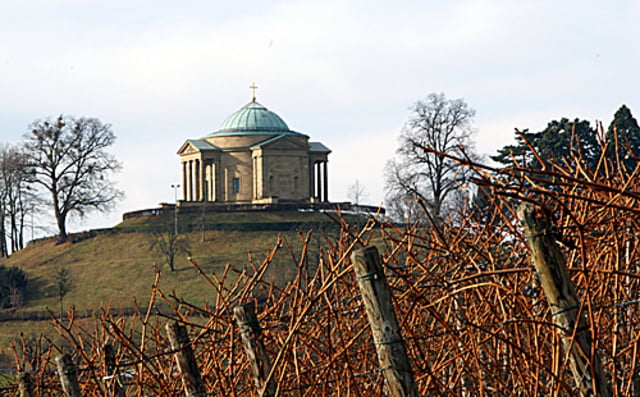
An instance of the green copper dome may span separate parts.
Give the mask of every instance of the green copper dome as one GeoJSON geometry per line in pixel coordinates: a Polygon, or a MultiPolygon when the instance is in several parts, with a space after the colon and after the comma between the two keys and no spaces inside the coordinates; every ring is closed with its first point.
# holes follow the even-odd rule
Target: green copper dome
{"type": "Polygon", "coordinates": [[[272,134],[303,135],[290,130],[286,123],[275,113],[269,110],[258,102],[253,100],[227,118],[222,124],[219,130],[209,135],[210,136],[250,135],[272,134]]]}

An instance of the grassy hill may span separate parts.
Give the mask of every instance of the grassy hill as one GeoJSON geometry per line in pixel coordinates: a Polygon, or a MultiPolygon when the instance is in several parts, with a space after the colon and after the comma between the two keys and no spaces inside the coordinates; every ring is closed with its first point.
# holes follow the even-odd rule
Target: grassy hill
{"type": "MultiPolygon", "coordinates": [[[[48,308],[57,313],[59,309],[59,301],[55,287],[55,276],[61,267],[68,269],[74,288],[62,299],[65,309],[73,304],[78,311],[97,309],[105,305],[114,308],[132,307],[134,298],[143,307],[150,297],[150,287],[155,277],[154,264],[162,271],[161,289],[167,293],[174,293],[192,303],[202,304],[215,298],[214,291],[197,273],[184,254],[176,258],[176,271],[171,272],[160,254],[149,249],[155,233],[173,231],[174,217],[170,214],[129,219],[110,229],[95,230],[75,236],[70,242],[58,245],[55,238],[44,239],[31,243],[24,249],[0,261],[7,266],[16,266],[24,270],[28,277],[28,286],[24,304],[17,312],[30,313],[48,308]]],[[[251,261],[261,262],[268,251],[274,247],[280,235],[286,246],[279,251],[270,269],[271,275],[277,282],[283,282],[294,274],[288,248],[298,253],[302,245],[300,233],[313,230],[314,235],[310,249],[317,251],[323,242],[322,233],[336,234],[339,230],[327,215],[318,213],[280,212],[246,212],[248,213],[190,214],[180,215],[178,222],[181,233],[188,239],[192,258],[208,273],[220,273],[228,263],[240,270],[251,261]]],[[[37,322],[0,322],[0,335],[16,335],[16,331],[38,330],[37,322]]]]}
{"type": "MultiPolygon", "coordinates": [[[[147,296],[155,274],[152,265],[156,264],[163,273],[163,288],[198,303],[211,299],[205,285],[200,285],[200,279],[194,276],[196,271],[183,254],[176,260],[176,271],[170,272],[162,256],[157,252],[150,250],[154,232],[173,232],[174,220],[170,215],[131,218],[110,229],[106,229],[85,233],[64,244],[58,244],[55,238],[43,239],[30,244],[24,249],[0,261],[7,266],[17,266],[27,273],[29,284],[25,305],[25,309],[40,310],[46,307],[55,308],[59,303],[54,289],[56,271],[64,266],[70,271],[74,289],[64,298],[65,304],[74,304],[78,310],[96,308],[109,302],[115,307],[130,306],[133,295],[142,302],[147,296]]],[[[208,214],[203,218],[196,215],[180,215],[179,222],[181,232],[188,239],[191,249],[191,257],[208,273],[221,271],[228,263],[240,269],[248,263],[250,253],[254,261],[259,262],[276,243],[280,235],[295,251],[301,247],[299,232],[313,230],[320,234],[323,230],[336,232],[335,225],[326,215],[317,213],[279,212],[232,213],[208,214]]],[[[276,267],[284,262],[277,260],[282,256],[288,262],[288,253],[283,250],[276,258],[276,267]]],[[[286,269],[278,269],[277,275],[286,278],[286,269]]]]}

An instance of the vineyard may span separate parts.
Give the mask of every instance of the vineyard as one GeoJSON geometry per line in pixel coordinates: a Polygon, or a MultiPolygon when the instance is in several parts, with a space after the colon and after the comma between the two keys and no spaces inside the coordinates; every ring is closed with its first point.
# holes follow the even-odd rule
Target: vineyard
{"type": "Polygon", "coordinates": [[[582,162],[579,153],[559,161],[542,160],[541,170],[518,165],[500,170],[459,158],[460,166],[472,168],[482,201],[447,219],[431,219],[426,209],[417,203],[411,221],[402,226],[378,219],[356,228],[337,216],[342,231],[336,239],[327,237],[320,255],[308,253],[310,234],[299,234],[304,246],[301,252],[290,250],[291,267],[297,269],[296,276],[286,285],[275,285],[264,276],[276,251],[289,249],[285,241],[278,243],[262,263],[248,263],[242,270],[228,266],[222,274],[205,274],[194,260],[192,266],[211,286],[212,305],[198,307],[163,289],[161,272],[156,272],[149,305],[121,318],[105,307],[91,328],[81,325],[70,311],[65,318],[53,318],[57,332],[66,340],[58,346],[45,336],[29,349],[24,342],[5,354],[19,375],[6,384],[3,394],[38,396],[64,395],[56,361],[78,382],[66,394],[89,396],[373,396],[377,395],[504,396],[640,395],[639,270],[640,166],[628,171],[620,160],[605,158],[593,169],[582,162]],[[544,277],[533,263],[535,244],[543,240],[553,246],[572,283],[557,298],[565,303],[550,304],[544,277]],[[388,339],[379,339],[365,307],[364,288],[377,282],[388,286],[395,321],[384,322],[382,331],[388,339]],[[353,262],[376,242],[381,270],[356,274],[353,262]],[[517,208],[527,202],[535,217],[550,220],[537,232],[523,226],[517,208]],[[406,390],[396,395],[390,375],[408,378],[406,390]],[[173,308],[172,315],[158,315],[153,307],[160,302],[173,308]],[[406,352],[406,360],[384,357],[406,352]],[[575,302],[566,294],[575,291],[575,302]],[[182,361],[191,359],[190,370],[182,361]],[[576,320],[561,322],[570,315],[576,320]]]}

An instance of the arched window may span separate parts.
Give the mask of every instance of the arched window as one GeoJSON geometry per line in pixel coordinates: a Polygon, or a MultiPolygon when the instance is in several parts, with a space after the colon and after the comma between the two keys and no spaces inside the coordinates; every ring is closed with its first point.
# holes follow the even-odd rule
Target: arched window
{"type": "Polygon", "coordinates": [[[298,176],[294,176],[293,181],[293,193],[297,193],[298,192],[299,180],[298,176]]]}

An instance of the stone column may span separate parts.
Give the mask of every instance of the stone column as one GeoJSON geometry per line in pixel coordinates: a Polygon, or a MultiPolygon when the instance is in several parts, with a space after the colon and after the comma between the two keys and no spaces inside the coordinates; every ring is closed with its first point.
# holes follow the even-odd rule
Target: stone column
{"type": "Polygon", "coordinates": [[[316,181],[316,196],[320,202],[321,199],[322,201],[322,183],[321,166],[320,162],[316,162],[315,164],[316,168],[316,176],[317,174],[316,181]]]}
{"type": "Polygon", "coordinates": [[[212,161],[212,201],[217,201],[219,200],[218,195],[218,169],[217,165],[215,161],[212,161]]]}
{"type": "Polygon", "coordinates": [[[252,195],[252,199],[255,200],[258,198],[257,179],[258,181],[257,163],[257,159],[256,157],[252,157],[252,188],[253,190],[252,195]]]}
{"type": "Polygon", "coordinates": [[[203,196],[203,201],[209,201],[210,199],[210,167],[207,161],[202,160],[202,168],[203,172],[202,176],[203,196]]]}
{"type": "Polygon", "coordinates": [[[213,166],[213,161],[209,160],[205,165],[205,173],[206,194],[205,201],[213,201],[212,197],[213,191],[212,186],[213,178],[212,174],[213,166]]]}
{"type": "Polygon", "coordinates": [[[327,167],[328,160],[324,160],[326,161],[323,161],[323,184],[324,182],[323,190],[324,196],[323,201],[328,202],[328,165],[327,167]]]}
{"type": "Polygon", "coordinates": [[[193,188],[193,160],[189,160],[188,163],[188,196],[187,200],[189,201],[193,201],[193,193],[194,195],[193,188]]]}
{"type": "Polygon", "coordinates": [[[181,162],[182,168],[182,194],[183,200],[187,201],[187,162],[183,161],[181,162]]]}
{"type": "Polygon", "coordinates": [[[199,201],[206,201],[206,191],[205,186],[206,182],[205,169],[205,165],[203,159],[200,159],[199,163],[199,167],[200,183],[199,182],[200,189],[199,187],[200,191],[199,201]]]}
{"type": "Polygon", "coordinates": [[[201,196],[201,187],[200,160],[196,159],[195,161],[194,159],[194,175],[195,173],[194,182],[194,196],[193,201],[199,201],[201,196]]]}

